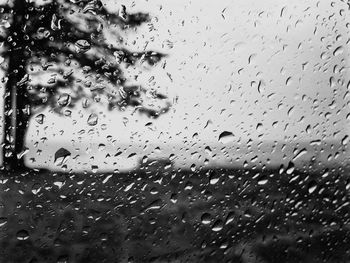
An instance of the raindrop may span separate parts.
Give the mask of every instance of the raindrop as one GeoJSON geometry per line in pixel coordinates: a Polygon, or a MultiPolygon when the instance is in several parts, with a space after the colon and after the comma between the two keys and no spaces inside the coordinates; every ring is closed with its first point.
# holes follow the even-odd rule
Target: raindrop
{"type": "Polygon", "coordinates": [[[341,46],[340,46],[336,48],[333,53],[333,56],[337,56],[342,54],[344,52],[344,48],[341,46]]]}
{"type": "Polygon", "coordinates": [[[7,222],[7,218],[5,217],[0,217],[0,227],[4,226],[7,222]]]}
{"type": "Polygon", "coordinates": [[[128,19],[127,18],[127,14],[125,5],[121,5],[119,11],[119,17],[123,19],[124,20],[128,19]]]}
{"type": "Polygon", "coordinates": [[[84,53],[88,51],[91,47],[91,44],[86,40],[79,40],[75,42],[75,48],[77,53],[84,53]]]}
{"type": "Polygon", "coordinates": [[[208,146],[205,147],[205,152],[209,155],[213,154],[212,153],[212,149],[208,146]]]}
{"type": "Polygon", "coordinates": [[[35,117],[35,121],[39,124],[43,124],[45,119],[45,115],[43,114],[39,114],[35,117]]]}
{"type": "Polygon", "coordinates": [[[286,80],[286,86],[287,86],[291,85],[292,81],[292,77],[288,77],[286,80]]]}
{"type": "Polygon", "coordinates": [[[329,176],[329,169],[327,169],[329,168],[325,169],[324,173],[322,175],[323,179],[324,178],[329,176]]]}
{"type": "Polygon", "coordinates": [[[19,86],[23,85],[29,82],[29,74],[25,74],[25,76],[18,82],[17,83],[18,87],[19,86]]]}
{"type": "Polygon", "coordinates": [[[90,114],[87,121],[88,125],[93,126],[95,126],[98,122],[98,116],[95,114],[90,114]]]}
{"type": "Polygon", "coordinates": [[[258,180],[258,185],[265,185],[268,181],[269,180],[265,177],[263,177],[258,180]]]}
{"type": "Polygon", "coordinates": [[[288,174],[292,174],[294,172],[295,168],[294,163],[293,162],[289,162],[288,166],[286,170],[287,175],[288,174]]]}
{"type": "Polygon", "coordinates": [[[135,183],[134,181],[133,183],[132,183],[125,187],[124,192],[128,192],[133,186],[135,183]]]}
{"type": "Polygon", "coordinates": [[[4,27],[5,28],[10,28],[11,26],[11,25],[8,21],[4,20],[0,21],[0,26],[4,27]]]}
{"type": "Polygon", "coordinates": [[[51,29],[55,31],[59,30],[60,28],[61,30],[61,19],[58,19],[56,15],[57,14],[53,14],[51,22],[51,29]]]}
{"type": "Polygon", "coordinates": [[[32,193],[35,195],[39,193],[41,189],[41,185],[37,183],[38,184],[34,184],[32,187],[32,193]]]}
{"type": "Polygon", "coordinates": [[[91,165],[91,169],[92,173],[97,173],[99,168],[97,165],[91,165]]]}
{"type": "Polygon", "coordinates": [[[108,182],[109,180],[113,175],[110,175],[106,176],[106,178],[101,182],[104,184],[108,182]]]}
{"type": "Polygon", "coordinates": [[[83,11],[84,15],[86,13],[90,13],[94,15],[96,15],[95,7],[96,1],[92,1],[90,2],[84,7],[83,11]]]}
{"type": "Polygon", "coordinates": [[[202,224],[207,225],[211,223],[211,215],[209,213],[205,213],[201,216],[201,220],[202,224]]]}
{"type": "Polygon", "coordinates": [[[170,201],[175,204],[177,201],[177,194],[175,193],[173,193],[170,198],[170,201]]]}
{"type": "Polygon", "coordinates": [[[258,84],[258,88],[257,86],[258,91],[260,94],[264,92],[265,84],[261,79],[258,84]]]}
{"type": "Polygon", "coordinates": [[[296,153],[294,157],[293,156],[293,161],[294,161],[306,154],[307,154],[307,152],[306,148],[304,148],[302,149],[296,153]]]}
{"type": "Polygon", "coordinates": [[[71,101],[71,98],[69,94],[65,93],[64,93],[60,95],[57,103],[58,103],[59,106],[64,107],[69,105],[71,101]]]}
{"type": "Polygon", "coordinates": [[[222,219],[221,221],[220,219],[216,221],[212,227],[212,229],[214,232],[218,232],[222,230],[223,228],[223,224],[224,226],[222,219]]]}
{"type": "Polygon", "coordinates": [[[47,82],[47,84],[52,85],[50,84],[55,84],[56,82],[56,77],[54,76],[55,77],[51,77],[47,82]]]}
{"type": "Polygon", "coordinates": [[[64,116],[69,117],[72,115],[72,111],[70,110],[65,110],[63,113],[64,116]]]}
{"type": "Polygon", "coordinates": [[[28,231],[24,230],[19,230],[21,231],[18,231],[16,235],[17,239],[23,241],[28,239],[29,238],[29,234],[28,231]]]}
{"type": "Polygon", "coordinates": [[[162,207],[161,203],[162,205],[161,199],[158,199],[154,201],[148,205],[145,209],[145,211],[153,210],[157,210],[161,208],[162,207]]]}
{"type": "Polygon", "coordinates": [[[68,263],[69,262],[69,258],[68,255],[60,255],[57,259],[57,263],[68,263]]]}
{"type": "Polygon", "coordinates": [[[316,190],[317,186],[316,180],[315,182],[314,180],[310,182],[308,186],[308,191],[310,194],[314,192],[316,190]]]}
{"type": "Polygon", "coordinates": [[[347,145],[349,141],[349,136],[347,135],[345,135],[341,141],[342,145],[347,145]]]}
{"type": "Polygon", "coordinates": [[[73,72],[72,68],[71,70],[69,70],[63,73],[63,77],[64,79],[68,79],[73,73],[73,72]]]}
{"type": "Polygon", "coordinates": [[[251,212],[250,212],[248,208],[245,212],[244,210],[244,216],[248,218],[251,218],[252,216],[251,212]]]}
{"type": "Polygon", "coordinates": [[[21,152],[17,154],[17,159],[21,159],[22,157],[28,153],[29,153],[29,149],[28,148],[24,148],[21,152]]]}
{"type": "Polygon", "coordinates": [[[69,151],[64,148],[59,148],[61,149],[57,150],[54,156],[54,161],[55,165],[60,166],[66,162],[67,160],[71,155],[71,153],[69,151]]]}
{"type": "Polygon", "coordinates": [[[227,216],[225,224],[226,225],[232,222],[233,222],[234,218],[234,212],[229,212],[229,214],[227,216]]]}
{"type": "Polygon", "coordinates": [[[62,187],[65,183],[66,182],[55,181],[57,182],[52,183],[60,189],[62,188],[62,187]]]}
{"type": "Polygon", "coordinates": [[[220,177],[219,175],[213,172],[214,173],[211,173],[209,180],[211,185],[215,185],[219,181],[220,177]]]}
{"type": "Polygon", "coordinates": [[[219,136],[219,142],[224,143],[222,144],[226,144],[232,142],[234,138],[234,134],[233,133],[228,131],[226,131],[222,132],[219,136]]]}
{"type": "Polygon", "coordinates": [[[194,164],[193,163],[190,167],[191,171],[194,172],[196,171],[196,165],[194,164]]]}

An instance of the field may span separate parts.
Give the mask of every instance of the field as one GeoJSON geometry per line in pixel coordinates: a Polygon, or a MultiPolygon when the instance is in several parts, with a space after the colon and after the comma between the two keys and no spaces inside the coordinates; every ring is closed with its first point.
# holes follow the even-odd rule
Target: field
{"type": "Polygon", "coordinates": [[[0,262],[188,262],[350,262],[350,213],[349,192],[350,182],[344,169],[330,169],[324,173],[305,173],[297,171],[224,169],[220,168],[197,171],[175,171],[168,167],[163,169],[138,170],[127,173],[111,174],[91,174],[55,173],[42,170],[1,176],[0,239],[0,262]]]}

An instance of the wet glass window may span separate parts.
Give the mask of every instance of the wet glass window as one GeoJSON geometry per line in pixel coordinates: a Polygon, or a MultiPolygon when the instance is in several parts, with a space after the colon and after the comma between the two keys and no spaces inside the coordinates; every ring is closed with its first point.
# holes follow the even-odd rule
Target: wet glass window
{"type": "Polygon", "coordinates": [[[349,134],[350,108],[349,19],[350,5],[345,1],[280,0],[213,1],[157,0],[0,0],[0,131],[1,135],[0,174],[0,262],[53,262],[57,263],[94,262],[263,262],[350,262],[350,221],[349,134]]]}

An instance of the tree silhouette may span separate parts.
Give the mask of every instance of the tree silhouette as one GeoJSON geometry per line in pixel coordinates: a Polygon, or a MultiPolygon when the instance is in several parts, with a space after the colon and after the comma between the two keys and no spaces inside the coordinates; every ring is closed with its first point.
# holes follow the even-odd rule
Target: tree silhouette
{"type": "Polygon", "coordinates": [[[68,113],[67,108],[75,106],[78,101],[85,97],[90,97],[98,101],[99,96],[103,94],[107,99],[108,109],[123,109],[130,106],[151,117],[155,118],[169,110],[170,104],[166,97],[155,90],[149,90],[143,87],[130,85],[124,73],[125,68],[146,63],[152,67],[166,55],[152,51],[133,52],[123,47],[120,37],[120,32],[124,30],[133,30],[150,20],[149,15],[144,13],[127,14],[124,5],[120,8],[118,13],[112,13],[98,0],[89,1],[85,0],[53,0],[39,4],[34,1],[15,0],[10,3],[0,6],[0,18],[5,22],[0,33],[0,41],[4,43],[1,56],[5,58],[6,63],[5,70],[7,74],[3,80],[5,88],[4,105],[4,139],[3,150],[4,154],[3,163],[5,168],[9,171],[24,169],[25,165],[23,160],[25,135],[30,117],[45,107],[50,106],[56,113],[68,113]],[[109,39],[114,39],[116,44],[110,43],[109,39]],[[48,79],[44,79],[46,75],[50,75],[48,79]]]}

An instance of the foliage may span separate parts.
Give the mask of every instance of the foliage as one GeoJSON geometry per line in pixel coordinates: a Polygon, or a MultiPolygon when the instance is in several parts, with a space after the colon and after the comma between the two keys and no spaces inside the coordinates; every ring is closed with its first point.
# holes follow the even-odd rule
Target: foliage
{"type": "Polygon", "coordinates": [[[10,5],[4,5],[0,7],[1,19],[5,22],[1,35],[5,47],[1,55],[9,60],[8,55],[20,49],[24,52],[19,67],[24,67],[26,73],[17,83],[18,89],[26,89],[25,94],[31,107],[31,111],[37,111],[48,105],[57,113],[63,113],[66,108],[73,107],[84,98],[91,98],[97,102],[107,102],[109,109],[117,108],[122,110],[130,105],[152,117],[156,117],[168,111],[170,104],[166,97],[155,90],[149,90],[141,86],[129,85],[123,70],[128,67],[138,67],[145,63],[152,66],[159,62],[166,55],[152,51],[133,52],[123,47],[119,32],[135,29],[150,20],[149,15],[144,13],[127,14],[125,6],[121,6],[118,14],[113,13],[106,9],[100,1],[77,1],[60,0],[41,3],[20,1],[22,10],[17,10],[10,5]],[[21,23],[21,32],[11,31],[11,27],[19,11],[24,13],[24,19],[21,23]]]}

